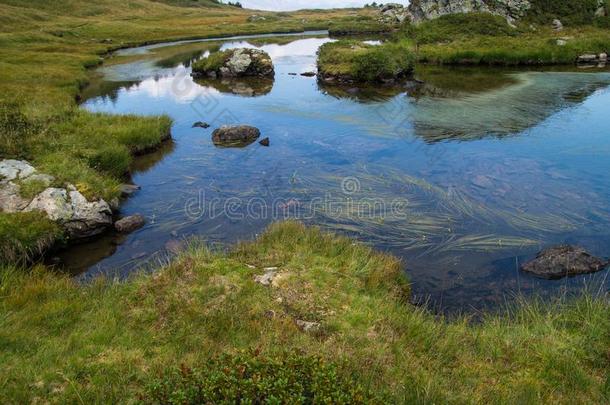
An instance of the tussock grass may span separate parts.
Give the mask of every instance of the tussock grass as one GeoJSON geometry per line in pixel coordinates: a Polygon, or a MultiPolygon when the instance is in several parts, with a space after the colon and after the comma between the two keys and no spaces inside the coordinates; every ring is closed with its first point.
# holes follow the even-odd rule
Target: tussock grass
{"type": "Polygon", "coordinates": [[[101,279],[83,286],[37,267],[27,274],[5,268],[0,273],[0,389],[8,402],[30,402],[42,397],[51,402],[129,402],[178,367],[202,369],[217,361],[220,354],[236,355],[253,349],[260,358],[282,359],[288,353],[321,359],[337,368],[335,373],[367,391],[388,395],[385,401],[396,403],[599,403],[608,401],[608,347],[610,343],[610,308],[606,295],[546,303],[520,303],[501,314],[484,316],[480,322],[470,322],[466,317],[446,321],[405,302],[407,287],[397,260],[357,243],[291,222],[272,225],[257,241],[242,244],[227,253],[218,253],[194,244],[174,262],[152,275],[141,275],[122,283],[101,279]],[[277,266],[280,276],[273,287],[265,287],[252,281],[266,266],[277,266]],[[305,333],[296,326],[295,319],[320,322],[320,329],[305,333]]]}
{"type": "Polygon", "coordinates": [[[10,264],[21,265],[25,265],[29,262],[38,258],[50,247],[59,241],[62,237],[62,233],[58,225],[47,219],[44,214],[37,212],[12,214],[0,213],[0,266],[10,264]]]}

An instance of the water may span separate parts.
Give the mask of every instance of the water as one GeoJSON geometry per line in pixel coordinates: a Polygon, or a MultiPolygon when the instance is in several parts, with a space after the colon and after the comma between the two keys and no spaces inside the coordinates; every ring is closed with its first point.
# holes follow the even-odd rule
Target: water
{"type": "Polygon", "coordinates": [[[425,84],[409,83],[395,87],[338,88],[319,85],[315,79],[297,74],[315,70],[315,54],[320,45],[330,40],[319,32],[312,36],[254,37],[157,45],[123,51],[97,72],[96,79],[86,91],[83,108],[97,112],[171,115],[173,142],[137,162],[132,180],[143,188],[121,206],[121,215],[141,213],[147,217],[148,226],[128,236],[109,235],[97,241],[71,248],[59,255],[67,269],[86,278],[102,273],[125,276],[143,264],[162,260],[183,241],[196,235],[221,246],[256,236],[270,221],[295,217],[351,236],[402,257],[413,285],[414,299],[444,311],[465,311],[495,307],[513,299],[516,293],[548,295],[579,291],[586,287],[608,291],[607,272],[557,281],[540,280],[518,271],[519,264],[543,248],[558,243],[575,243],[602,257],[610,254],[610,87],[610,73],[602,70],[574,71],[523,71],[418,67],[418,76],[425,84]],[[192,81],[189,63],[221,48],[260,47],[271,55],[277,72],[274,80],[192,81]],[[268,149],[255,143],[244,148],[216,148],[210,140],[213,128],[234,122],[257,126],[272,142],[268,149]],[[208,130],[191,127],[197,120],[213,124],[208,130]]]}

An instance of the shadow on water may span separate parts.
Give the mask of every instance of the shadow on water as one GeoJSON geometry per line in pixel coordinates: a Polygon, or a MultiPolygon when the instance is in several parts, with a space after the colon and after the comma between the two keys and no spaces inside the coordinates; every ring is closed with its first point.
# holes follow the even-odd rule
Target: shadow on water
{"type": "Polygon", "coordinates": [[[417,66],[415,79],[397,86],[327,86],[297,74],[315,70],[317,48],[331,39],[317,35],[312,37],[245,38],[160,45],[126,50],[97,72],[101,81],[90,86],[83,107],[100,113],[169,114],[174,120],[172,142],[154,154],[140,157],[134,165],[133,181],[143,189],[122,204],[121,215],[140,213],[147,217],[147,227],[127,236],[111,235],[60,253],[61,262],[86,279],[102,273],[126,277],[138,266],[156,263],[183,240],[196,236],[222,246],[253,237],[272,221],[293,218],[346,234],[403,258],[413,285],[414,300],[444,311],[467,311],[495,307],[518,293],[546,295],[581,291],[584,284],[597,284],[607,291],[610,285],[604,273],[555,282],[535,279],[519,272],[519,264],[546,246],[561,243],[579,244],[598,256],[610,255],[610,179],[607,175],[610,146],[608,113],[610,74],[606,71],[576,72],[572,69],[530,70],[417,66]],[[271,55],[276,69],[275,80],[192,80],[189,63],[218,50],[243,46],[259,46],[271,55]],[[268,148],[255,144],[242,148],[215,148],[210,137],[212,129],[231,122],[256,126],[272,142],[268,148]],[[211,123],[210,129],[192,128],[196,120],[211,123]]]}

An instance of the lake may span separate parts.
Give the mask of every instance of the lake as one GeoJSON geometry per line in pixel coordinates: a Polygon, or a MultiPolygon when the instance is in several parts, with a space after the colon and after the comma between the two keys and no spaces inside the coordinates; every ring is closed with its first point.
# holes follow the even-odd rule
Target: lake
{"type": "Polygon", "coordinates": [[[320,85],[315,78],[299,75],[315,70],[317,48],[330,39],[322,32],[295,35],[240,37],[219,40],[189,41],[153,45],[119,51],[94,73],[90,86],[84,92],[83,109],[114,114],[171,115],[173,141],[152,154],[137,159],[131,180],[143,188],[121,205],[121,215],[140,213],[147,218],[147,226],[128,236],[109,234],[93,242],[72,247],[58,255],[66,269],[85,280],[101,273],[124,277],[139,268],[164,263],[169,255],[194,236],[221,247],[257,236],[271,221],[293,218],[347,235],[402,258],[413,287],[413,301],[443,312],[467,312],[500,307],[518,294],[548,296],[590,289],[608,291],[607,272],[555,281],[541,280],[519,271],[519,265],[545,247],[561,243],[577,244],[600,256],[610,256],[610,72],[603,69],[560,69],[530,70],[417,66],[415,80],[396,86],[336,87],[320,85]],[[275,65],[275,80],[193,80],[190,75],[190,63],[215,51],[238,47],[257,47],[269,53],[275,65]],[[269,148],[254,143],[244,148],[218,148],[211,142],[211,130],[225,124],[255,125],[270,142],[269,148]],[[208,129],[192,127],[197,120],[212,124],[208,129]]]}

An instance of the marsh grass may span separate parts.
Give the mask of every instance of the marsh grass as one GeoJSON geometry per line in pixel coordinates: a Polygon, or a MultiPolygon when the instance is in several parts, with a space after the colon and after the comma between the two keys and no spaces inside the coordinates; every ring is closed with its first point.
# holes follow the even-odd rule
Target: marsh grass
{"type": "Polygon", "coordinates": [[[61,230],[58,225],[46,218],[45,214],[34,212],[12,214],[0,213],[0,266],[10,264],[24,266],[30,262],[39,258],[52,246],[61,241],[63,235],[61,230]]]}
{"type": "MultiPolygon", "coordinates": [[[[608,401],[607,349],[610,342],[610,317],[607,297],[602,293],[575,299],[564,297],[546,304],[534,301],[516,303],[500,313],[484,315],[476,323],[467,318],[443,319],[406,303],[407,285],[396,258],[374,252],[366,246],[291,222],[272,225],[257,241],[244,243],[225,253],[213,252],[198,244],[191,245],[178,259],[152,275],[139,275],[126,282],[99,279],[85,286],[37,267],[26,273],[5,268],[0,273],[0,389],[8,402],[30,402],[42,397],[51,402],[130,402],[177,368],[200,369],[217,363],[224,352],[231,360],[245,351],[255,351],[260,359],[285,359],[293,353],[309,358],[319,358],[336,370],[338,380],[353,381],[347,385],[389,395],[384,401],[396,403],[602,403],[608,401]],[[263,287],[252,280],[268,266],[278,266],[281,277],[274,287],[263,287]],[[296,319],[320,322],[317,332],[302,332],[295,324],[296,319]]],[[[225,371],[234,363],[227,360],[225,371]]]]}

